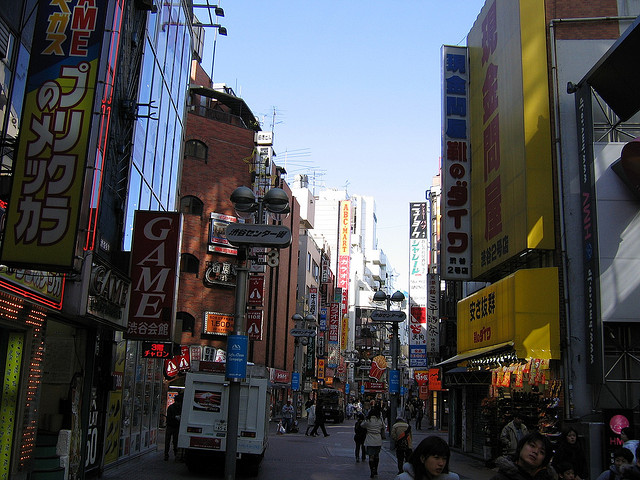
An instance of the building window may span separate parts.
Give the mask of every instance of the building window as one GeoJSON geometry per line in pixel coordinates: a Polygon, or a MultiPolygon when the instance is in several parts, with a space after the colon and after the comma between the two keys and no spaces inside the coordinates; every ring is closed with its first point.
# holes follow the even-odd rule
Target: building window
{"type": "Polygon", "coordinates": [[[314,278],[316,281],[317,282],[319,282],[319,278],[320,268],[318,264],[317,264],[314,259],[313,264],[313,269],[312,273],[314,278]]]}
{"type": "Polygon", "coordinates": [[[206,164],[207,160],[208,149],[205,143],[198,140],[188,140],[185,144],[185,156],[191,157],[203,160],[206,164]]]}
{"type": "Polygon", "coordinates": [[[189,332],[194,333],[195,323],[195,319],[193,316],[186,312],[181,311],[176,313],[176,320],[182,322],[182,327],[181,332],[189,332]]]}
{"type": "Polygon", "coordinates": [[[180,271],[184,273],[191,273],[196,274],[196,278],[198,276],[199,268],[199,262],[198,258],[191,254],[187,253],[181,254],[180,271]]]}
{"type": "Polygon", "coordinates": [[[194,196],[186,196],[181,199],[180,204],[180,213],[202,216],[204,205],[202,201],[198,198],[194,196]]]}
{"type": "Polygon", "coordinates": [[[307,264],[307,271],[310,272],[311,270],[311,264],[312,258],[310,253],[308,253],[307,264]]]}

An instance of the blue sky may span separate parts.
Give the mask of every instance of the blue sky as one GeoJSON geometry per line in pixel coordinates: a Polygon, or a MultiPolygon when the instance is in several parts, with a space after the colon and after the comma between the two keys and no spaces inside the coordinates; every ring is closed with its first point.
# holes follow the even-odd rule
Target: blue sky
{"type": "MultiPolygon", "coordinates": [[[[422,201],[439,167],[441,119],[440,49],[443,44],[466,45],[466,38],[485,0],[397,0],[384,2],[377,0],[344,0],[340,2],[323,2],[308,0],[220,0],[219,5],[224,8],[225,17],[217,20],[228,29],[228,35],[217,37],[213,81],[225,83],[244,99],[255,115],[263,119],[262,129],[271,131],[275,109],[274,143],[277,164],[286,167],[290,183],[296,173],[307,173],[318,186],[345,188],[350,194],[371,195],[376,199],[379,245],[387,255],[396,271],[396,288],[408,289],[409,202],[422,201]]],[[[203,67],[210,75],[212,65],[213,29],[207,31],[203,67]]]]}

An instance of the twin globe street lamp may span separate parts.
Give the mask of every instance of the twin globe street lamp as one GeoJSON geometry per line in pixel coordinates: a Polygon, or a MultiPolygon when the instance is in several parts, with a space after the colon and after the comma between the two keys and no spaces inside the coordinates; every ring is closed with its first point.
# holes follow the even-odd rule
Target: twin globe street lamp
{"type": "MultiPolygon", "coordinates": [[[[392,340],[391,345],[392,367],[389,373],[389,392],[391,396],[390,415],[390,423],[393,424],[397,417],[397,410],[400,385],[400,377],[398,368],[399,344],[398,324],[402,322],[406,319],[406,314],[402,311],[391,311],[391,302],[402,303],[405,299],[404,293],[397,291],[390,296],[381,290],[377,290],[373,297],[373,302],[386,302],[386,311],[374,310],[371,315],[371,320],[375,322],[384,323],[390,323],[392,326],[392,340]]],[[[393,438],[390,442],[393,448],[393,438]]]]}
{"type": "Polygon", "coordinates": [[[249,267],[247,254],[250,247],[271,247],[276,249],[289,247],[292,239],[290,228],[280,225],[265,225],[265,211],[274,214],[277,219],[290,211],[288,194],[280,188],[271,188],[262,196],[256,196],[251,188],[242,185],[232,192],[230,199],[239,215],[245,218],[253,218],[254,224],[229,223],[226,228],[226,239],[232,245],[238,247],[238,259],[233,331],[227,340],[226,378],[230,381],[225,460],[225,479],[235,480],[241,381],[246,378],[248,343],[246,328],[246,314],[247,288],[249,267]]]}

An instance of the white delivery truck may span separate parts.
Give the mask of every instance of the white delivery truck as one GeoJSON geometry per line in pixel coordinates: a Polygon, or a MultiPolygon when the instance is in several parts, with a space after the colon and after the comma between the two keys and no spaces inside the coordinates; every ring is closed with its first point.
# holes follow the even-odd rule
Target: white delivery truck
{"type": "MultiPolygon", "coordinates": [[[[227,429],[228,409],[239,407],[229,405],[229,382],[222,373],[199,373],[186,374],[184,395],[178,442],[178,447],[184,449],[185,463],[190,471],[198,471],[215,466],[224,469],[227,440],[227,429]]],[[[249,366],[246,379],[241,382],[237,446],[238,469],[246,470],[250,474],[256,475],[268,444],[268,404],[267,393],[268,379],[264,372],[264,368],[249,366]]]]}

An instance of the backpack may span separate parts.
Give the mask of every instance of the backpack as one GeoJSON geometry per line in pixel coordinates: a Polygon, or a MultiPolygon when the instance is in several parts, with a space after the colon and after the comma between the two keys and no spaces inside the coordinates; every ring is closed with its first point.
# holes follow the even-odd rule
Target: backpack
{"type": "Polygon", "coordinates": [[[407,450],[409,447],[408,439],[411,432],[411,428],[409,425],[406,430],[401,434],[396,442],[396,448],[403,450],[407,450]]]}

